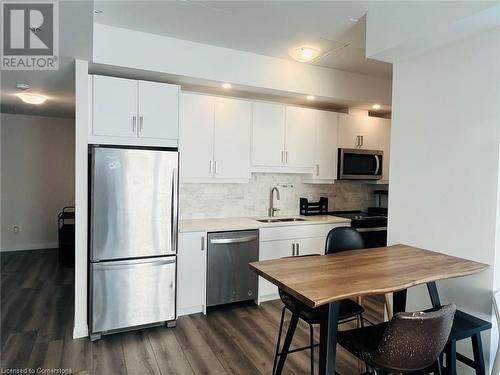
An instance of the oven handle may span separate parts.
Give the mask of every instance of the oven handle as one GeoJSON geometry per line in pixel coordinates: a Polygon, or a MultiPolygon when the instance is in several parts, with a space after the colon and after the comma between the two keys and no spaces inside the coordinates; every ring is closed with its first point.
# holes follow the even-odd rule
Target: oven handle
{"type": "Polygon", "coordinates": [[[378,155],[374,155],[376,162],[376,169],[374,175],[378,175],[380,167],[380,162],[379,157],[378,155]]]}
{"type": "Polygon", "coordinates": [[[383,231],[387,231],[387,227],[374,227],[372,228],[354,228],[359,232],[370,232],[383,231]]]}

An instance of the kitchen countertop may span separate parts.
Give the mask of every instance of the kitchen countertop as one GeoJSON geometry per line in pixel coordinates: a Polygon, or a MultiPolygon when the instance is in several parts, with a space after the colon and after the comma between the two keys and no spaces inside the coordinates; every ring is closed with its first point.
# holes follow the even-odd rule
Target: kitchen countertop
{"type": "Polygon", "coordinates": [[[209,232],[220,231],[241,230],[288,226],[319,224],[335,224],[350,223],[349,219],[329,215],[307,216],[287,215],[289,216],[276,216],[275,219],[284,218],[302,218],[306,221],[286,222],[264,223],[256,221],[260,219],[271,219],[268,217],[247,217],[225,218],[201,219],[179,220],[179,232],[200,232],[204,231],[209,232]]]}

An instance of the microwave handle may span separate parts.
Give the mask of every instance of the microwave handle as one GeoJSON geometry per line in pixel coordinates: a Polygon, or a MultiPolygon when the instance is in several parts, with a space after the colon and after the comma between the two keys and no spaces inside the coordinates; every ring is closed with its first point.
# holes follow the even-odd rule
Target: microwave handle
{"type": "Polygon", "coordinates": [[[378,155],[374,155],[376,162],[376,169],[374,175],[378,175],[380,168],[380,162],[379,157],[378,155]]]}

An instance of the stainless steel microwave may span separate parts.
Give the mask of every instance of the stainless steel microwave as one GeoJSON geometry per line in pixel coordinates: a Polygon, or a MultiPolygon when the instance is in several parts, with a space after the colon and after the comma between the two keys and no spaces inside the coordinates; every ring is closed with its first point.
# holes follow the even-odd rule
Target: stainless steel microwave
{"type": "Polygon", "coordinates": [[[338,153],[338,179],[343,180],[378,180],[382,178],[383,151],[377,150],[351,149],[339,148],[338,153]]]}

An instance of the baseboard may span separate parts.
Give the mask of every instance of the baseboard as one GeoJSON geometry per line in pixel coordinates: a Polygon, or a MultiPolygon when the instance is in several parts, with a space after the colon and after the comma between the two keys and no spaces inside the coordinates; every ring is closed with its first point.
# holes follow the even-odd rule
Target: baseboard
{"type": "Polygon", "coordinates": [[[34,250],[49,249],[58,248],[58,242],[51,242],[47,243],[32,243],[28,244],[16,245],[8,247],[4,247],[0,248],[0,252],[20,251],[27,250],[34,250]]]}
{"type": "Polygon", "coordinates": [[[198,305],[200,306],[195,306],[186,308],[178,309],[178,316],[190,315],[193,314],[198,313],[202,313],[204,312],[204,308],[203,305],[198,305]]]}
{"type": "Polygon", "coordinates": [[[86,325],[76,326],[75,324],[73,332],[73,339],[83,338],[88,337],[88,326],[86,325]]]}

